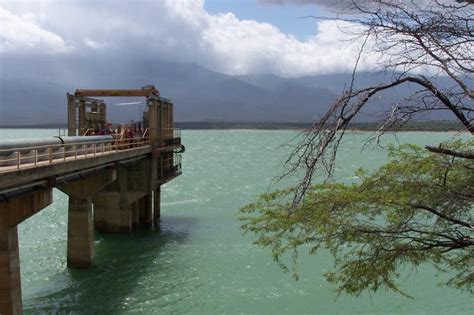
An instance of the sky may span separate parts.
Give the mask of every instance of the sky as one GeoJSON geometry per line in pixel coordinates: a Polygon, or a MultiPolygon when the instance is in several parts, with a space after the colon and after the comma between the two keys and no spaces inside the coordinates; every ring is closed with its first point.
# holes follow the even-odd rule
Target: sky
{"type": "MultiPolygon", "coordinates": [[[[349,43],[350,36],[347,30],[354,26],[332,21],[321,21],[303,17],[309,15],[328,15],[327,3],[341,0],[120,0],[0,0],[0,59],[13,55],[28,58],[38,58],[42,56],[70,56],[87,58],[104,57],[120,60],[124,58],[154,58],[165,61],[193,63],[214,71],[233,75],[244,74],[274,74],[287,77],[347,72],[352,70],[361,42],[357,40],[349,43]]],[[[361,59],[359,70],[371,70],[377,61],[374,56],[367,55],[361,59]]]]}
{"type": "Polygon", "coordinates": [[[321,15],[325,13],[324,7],[309,3],[305,5],[298,4],[274,5],[269,2],[254,0],[207,0],[204,7],[209,14],[224,14],[230,11],[240,19],[251,20],[255,20],[264,23],[272,24],[285,34],[293,36],[301,41],[305,40],[316,33],[317,29],[316,23],[313,19],[303,18],[309,15],[321,15]]]}

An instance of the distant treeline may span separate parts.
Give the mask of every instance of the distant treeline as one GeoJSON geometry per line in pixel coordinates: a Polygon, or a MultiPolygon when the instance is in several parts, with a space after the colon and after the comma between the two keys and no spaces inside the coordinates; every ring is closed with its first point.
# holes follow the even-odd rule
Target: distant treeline
{"type": "MultiPolygon", "coordinates": [[[[299,129],[318,128],[317,124],[310,123],[286,122],[176,122],[175,124],[176,128],[187,129],[255,129],[278,130],[290,130],[299,129]]],[[[450,121],[421,121],[419,122],[410,122],[398,127],[397,130],[404,131],[435,131],[439,132],[448,131],[463,131],[463,126],[456,122],[450,121]]],[[[349,126],[351,130],[372,131],[377,130],[380,126],[380,124],[374,123],[355,123],[349,126]]]]}
{"type": "MultiPolygon", "coordinates": [[[[317,124],[293,122],[176,122],[174,127],[184,129],[194,130],[223,129],[252,129],[275,130],[285,130],[306,129],[314,127],[317,128],[317,124]]],[[[463,127],[458,123],[451,121],[421,121],[419,122],[410,122],[396,129],[400,131],[434,131],[438,132],[451,131],[462,131],[463,127]]],[[[18,128],[25,129],[32,128],[39,129],[44,128],[53,129],[68,128],[65,124],[55,123],[54,124],[8,125],[0,125],[0,128],[18,128]]],[[[349,128],[353,130],[366,131],[372,131],[377,130],[380,125],[376,123],[354,123],[349,128]]]]}

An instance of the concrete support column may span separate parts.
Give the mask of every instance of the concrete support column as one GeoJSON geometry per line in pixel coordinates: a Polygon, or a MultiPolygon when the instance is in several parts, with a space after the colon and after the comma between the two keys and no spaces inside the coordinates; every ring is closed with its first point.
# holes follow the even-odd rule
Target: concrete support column
{"type": "Polygon", "coordinates": [[[153,196],[151,192],[142,198],[143,208],[143,216],[142,223],[143,225],[148,227],[152,225],[153,221],[153,196]]]}
{"type": "Polygon", "coordinates": [[[140,224],[140,211],[144,211],[143,201],[140,201],[151,191],[150,168],[151,160],[144,159],[127,165],[117,165],[117,180],[113,183],[102,190],[94,194],[93,198],[95,217],[95,221],[97,230],[104,233],[109,233],[130,232],[140,224]]]}
{"type": "Polygon", "coordinates": [[[107,219],[107,209],[105,206],[105,202],[102,202],[103,199],[106,199],[99,193],[94,196],[93,200],[94,208],[94,218],[95,228],[100,232],[104,231],[107,219]]]}
{"type": "Polygon", "coordinates": [[[101,171],[69,181],[57,185],[57,188],[69,196],[68,221],[67,267],[86,268],[92,266],[95,257],[94,244],[94,221],[92,209],[92,199],[94,194],[116,180],[116,171],[112,169],[105,169],[101,171]]]}
{"type": "Polygon", "coordinates": [[[150,139],[150,143],[153,148],[155,148],[158,144],[158,127],[159,129],[158,122],[158,111],[157,100],[155,99],[149,99],[147,100],[148,104],[148,134],[150,139]]]}
{"type": "Polygon", "coordinates": [[[68,136],[75,136],[77,135],[76,128],[77,130],[76,121],[76,116],[77,114],[75,97],[72,95],[68,95],[68,136]]]}
{"type": "Polygon", "coordinates": [[[140,209],[140,205],[138,200],[131,205],[132,215],[132,229],[136,230],[137,228],[138,230],[140,219],[139,221],[140,209]]]}
{"type": "Polygon", "coordinates": [[[21,293],[20,268],[17,225],[47,206],[52,202],[52,188],[46,188],[46,189],[33,192],[29,194],[13,198],[6,202],[0,202],[0,314],[22,314],[21,293]]]}
{"type": "Polygon", "coordinates": [[[154,214],[154,220],[155,224],[159,224],[160,220],[161,212],[161,204],[160,206],[161,200],[161,186],[158,186],[158,188],[154,190],[153,202],[154,214]]]}
{"type": "Polygon", "coordinates": [[[166,128],[164,124],[164,104],[161,100],[157,103],[159,103],[159,107],[158,111],[159,117],[159,125],[158,129],[159,139],[159,145],[160,147],[163,146],[164,134],[164,128],[166,128]]]}
{"type": "Polygon", "coordinates": [[[98,104],[96,101],[92,101],[91,106],[91,112],[98,112],[99,109],[98,104]]]}
{"type": "Polygon", "coordinates": [[[92,209],[92,197],[80,198],[82,199],[70,197],[69,200],[68,225],[67,261],[68,267],[85,268],[91,267],[94,261],[95,256],[94,245],[94,231],[92,209]]]}
{"type": "Polygon", "coordinates": [[[106,104],[104,103],[100,103],[99,106],[100,120],[104,125],[101,127],[105,128],[105,124],[107,123],[106,108],[106,104]]]}
{"type": "Polygon", "coordinates": [[[100,192],[95,195],[94,198],[95,225],[98,231],[102,233],[111,233],[128,232],[132,231],[132,207],[128,200],[127,193],[113,192],[106,191],[108,192],[100,192]]]}
{"type": "Polygon", "coordinates": [[[85,133],[86,129],[85,128],[85,124],[86,108],[86,104],[84,100],[80,100],[79,103],[78,115],[79,117],[78,125],[79,133],[78,135],[81,136],[85,133]]]}
{"type": "Polygon", "coordinates": [[[138,203],[139,217],[139,224],[142,225],[143,225],[145,217],[145,197],[141,197],[137,202],[138,203]]]}
{"type": "Polygon", "coordinates": [[[18,242],[17,225],[9,228],[0,228],[0,314],[22,314],[21,288],[19,252],[18,242]]]}
{"type": "Polygon", "coordinates": [[[139,225],[141,226],[148,227],[152,226],[153,220],[152,198],[152,194],[150,191],[150,194],[148,194],[138,200],[137,205],[138,203],[139,217],[139,225]]]}

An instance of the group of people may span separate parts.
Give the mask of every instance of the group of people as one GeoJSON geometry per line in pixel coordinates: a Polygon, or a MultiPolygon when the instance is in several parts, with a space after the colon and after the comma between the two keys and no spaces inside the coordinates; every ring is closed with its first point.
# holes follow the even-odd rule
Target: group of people
{"type": "Polygon", "coordinates": [[[112,123],[106,123],[105,126],[97,130],[93,130],[87,135],[115,135],[120,136],[121,139],[126,139],[141,138],[143,135],[144,131],[140,123],[132,123],[128,125],[118,125],[114,130],[112,123]]]}

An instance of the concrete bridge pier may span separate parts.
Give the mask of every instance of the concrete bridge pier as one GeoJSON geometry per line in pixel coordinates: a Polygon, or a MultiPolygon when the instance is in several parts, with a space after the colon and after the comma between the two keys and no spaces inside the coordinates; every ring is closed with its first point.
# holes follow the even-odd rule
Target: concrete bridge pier
{"type": "Polygon", "coordinates": [[[131,207],[132,213],[132,228],[133,230],[137,230],[139,228],[140,220],[139,215],[140,217],[140,199],[133,203],[131,207]]]}
{"type": "Polygon", "coordinates": [[[155,225],[159,224],[161,215],[161,186],[158,186],[153,192],[153,209],[154,219],[155,225]]]}
{"type": "Polygon", "coordinates": [[[112,183],[111,187],[107,187],[105,191],[98,192],[93,198],[94,210],[94,220],[97,231],[104,233],[113,233],[128,232],[132,231],[132,206],[127,192],[120,189],[116,183],[112,183]]]}
{"type": "Polygon", "coordinates": [[[96,174],[91,175],[84,178],[80,177],[69,182],[59,184],[58,188],[69,196],[68,223],[67,254],[67,263],[68,267],[83,268],[91,267],[95,259],[94,240],[94,229],[92,207],[92,196],[97,192],[116,180],[116,172],[112,169],[108,169],[96,174]]]}
{"type": "Polygon", "coordinates": [[[141,200],[149,196],[150,186],[149,162],[145,159],[141,161],[135,161],[134,164],[117,166],[117,180],[113,183],[101,191],[94,195],[93,199],[95,216],[94,219],[97,230],[103,233],[111,233],[130,232],[135,229],[141,224],[140,217],[140,212],[143,211],[148,214],[144,218],[150,216],[149,211],[148,202],[141,200]]]}
{"type": "Polygon", "coordinates": [[[135,230],[139,229],[141,227],[151,227],[153,222],[153,215],[151,205],[151,194],[147,194],[131,204],[132,218],[132,229],[135,230]]]}
{"type": "Polygon", "coordinates": [[[139,213],[139,224],[142,226],[147,227],[151,227],[153,223],[153,217],[152,198],[153,200],[152,192],[150,192],[147,194],[138,201],[139,213]]]}
{"type": "Polygon", "coordinates": [[[87,268],[91,267],[95,259],[94,240],[94,231],[92,213],[92,197],[90,196],[84,198],[79,198],[69,197],[68,224],[67,251],[67,267],[83,268],[87,268]]]}
{"type": "Polygon", "coordinates": [[[22,314],[20,268],[18,240],[17,225],[0,231],[0,314],[22,314]]]}
{"type": "Polygon", "coordinates": [[[22,314],[20,266],[18,238],[17,225],[24,220],[28,218],[47,206],[52,203],[52,188],[46,188],[46,189],[35,191],[29,194],[17,197],[13,197],[7,201],[0,202],[0,314],[22,314]]]}

